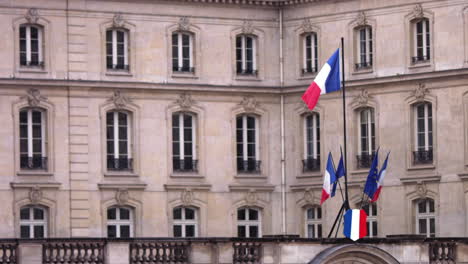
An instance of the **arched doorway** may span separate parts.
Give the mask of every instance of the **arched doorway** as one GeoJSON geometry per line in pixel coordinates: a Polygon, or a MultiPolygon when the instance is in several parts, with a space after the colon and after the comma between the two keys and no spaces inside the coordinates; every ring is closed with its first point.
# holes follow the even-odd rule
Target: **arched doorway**
{"type": "Polygon", "coordinates": [[[399,264],[399,262],[392,256],[383,250],[374,246],[366,245],[352,244],[354,245],[341,245],[329,248],[325,250],[320,253],[312,260],[307,264],[399,264]]]}

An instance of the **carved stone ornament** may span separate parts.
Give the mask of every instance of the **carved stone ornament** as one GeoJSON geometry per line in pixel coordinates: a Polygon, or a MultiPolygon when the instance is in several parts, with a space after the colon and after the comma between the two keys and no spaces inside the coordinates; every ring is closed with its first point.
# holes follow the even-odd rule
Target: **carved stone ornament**
{"type": "Polygon", "coordinates": [[[417,18],[420,18],[424,17],[424,11],[421,4],[416,4],[414,7],[412,13],[413,11],[413,16],[417,18]]]}
{"type": "Polygon", "coordinates": [[[111,98],[108,99],[107,102],[112,102],[115,106],[117,108],[124,108],[127,104],[131,103],[131,99],[128,97],[122,94],[121,91],[117,91],[119,90],[115,91],[111,98]]]}
{"type": "Polygon", "coordinates": [[[192,106],[196,104],[196,103],[192,98],[190,94],[184,93],[180,95],[179,99],[178,99],[174,102],[181,107],[183,109],[188,109],[192,107],[192,106]]]}
{"type": "Polygon", "coordinates": [[[184,31],[188,31],[190,29],[190,25],[191,25],[188,17],[181,17],[178,22],[178,29],[184,31]]]}
{"type": "Polygon", "coordinates": [[[238,104],[243,107],[245,111],[250,112],[255,110],[259,105],[259,103],[255,98],[248,96],[249,97],[244,97],[240,103],[238,104]]]}
{"type": "Polygon", "coordinates": [[[35,88],[33,88],[28,90],[26,95],[21,97],[21,99],[26,99],[28,102],[29,106],[34,107],[35,107],[39,105],[41,101],[47,101],[47,99],[46,97],[41,95],[39,90],[35,88]]]}
{"type": "Polygon", "coordinates": [[[419,83],[418,87],[412,92],[412,96],[413,96],[419,101],[420,101],[424,100],[425,96],[429,93],[429,90],[427,89],[425,84],[421,83],[419,83]]]}
{"type": "Polygon", "coordinates": [[[243,22],[242,29],[242,33],[245,34],[253,34],[254,30],[254,29],[253,25],[251,21],[246,20],[243,22]]]}
{"type": "Polygon", "coordinates": [[[29,198],[32,204],[36,204],[42,200],[43,196],[43,194],[41,190],[38,186],[32,187],[29,193],[29,198]]]}
{"type": "Polygon", "coordinates": [[[314,192],[310,189],[309,188],[305,190],[303,198],[307,203],[312,203],[314,202],[315,196],[314,192]]]}
{"type": "Polygon", "coordinates": [[[424,182],[421,182],[416,185],[416,191],[417,195],[421,198],[425,198],[427,194],[427,188],[424,182]]]}
{"type": "Polygon", "coordinates": [[[36,8],[30,8],[27,12],[25,16],[25,18],[29,23],[34,24],[38,22],[39,16],[38,12],[36,8]]]}
{"type": "Polygon", "coordinates": [[[301,25],[301,29],[305,32],[309,32],[313,31],[313,27],[310,21],[310,19],[305,18],[302,23],[301,25]]]}
{"type": "Polygon", "coordinates": [[[125,23],[125,21],[123,17],[122,13],[116,13],[113,18],[112,23],[113,21],[113,27],[123,27],[125,23]]]}
{"type": "Polygon", "coordinates": [[[258,199],[257,195],[255,191],[255,189],[250,189],[248,193],[247,193],[245,197],[245,201],[247,205],[255,205],[258,199]]]}
{"type": "Polygon", "coordinates": [[[123,188],[124,189],[118,189],[116,192],[115,198],[118,204],[120,205],[124,205],[128,203],[129,199],[129,194],[128,190],[123,188]]]}
{"type": "Polygon", "coordinates": [[[193,191],[189,188],[186,188],[181,194],[181,200],[184,205],[191,205],[193,203],[194,197],[193,191]]]}
{"type": "Polygon", "coordinates": [[[354,99],[354,103],[358,105],[367,105],[369,101],[372,97],[371,97],[366,89],[362,89],[360,93],[354,99]]]}
{"type": "Polygon", "coordinates": [[[357,17],[356,22],[358,26],[363,26],[368,24],[367,17],[365,13],[365,12],[361,11],[363,12],[359,12],[357,17]]]}

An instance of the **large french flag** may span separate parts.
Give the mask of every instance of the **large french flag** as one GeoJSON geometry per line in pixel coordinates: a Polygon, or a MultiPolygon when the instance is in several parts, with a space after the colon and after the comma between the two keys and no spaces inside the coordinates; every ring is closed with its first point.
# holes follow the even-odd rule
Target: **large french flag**
{"type": "Polygon", "coordinates": [[[388,153],[383,165],[379,173],[379,176],[377,184],[377,189],[372,198],[371,202],[375,202],[379,197],[382,187],[384,178],[386,174],[388,158],[390,153],[388,153]]]}
{"type": "Polygon", "coordinates": [[[339,49],[337,49],[324,65],[319,72],[314,80],[303,95],[302,99],[307,105],[311,111],[315,107],[320,96],[320,94],[328,93],[340,90],[340,70],[339,53],[339,49]]]}
{"type": "Polygon", "coordinates": [[[331,152],[330,152],[328,156],[327,166],[325,172],[324,177],[323,190],[322,188],[321,204],[320,202],[321,206],[325,200],[326,200],[330,197],[332,189],[332,183],[336,182],[336,177],[334,168],[333,164],[333,160],[331,152]]]}
{"type": "Polygon", "coordinates": [[[367,225],[366,223],[367,215],[364,210],[355,209],[351,209],[346,211],[344,215],[344,235],[354,241],[355,241],[366,236],[367,234],[367,225]]]}

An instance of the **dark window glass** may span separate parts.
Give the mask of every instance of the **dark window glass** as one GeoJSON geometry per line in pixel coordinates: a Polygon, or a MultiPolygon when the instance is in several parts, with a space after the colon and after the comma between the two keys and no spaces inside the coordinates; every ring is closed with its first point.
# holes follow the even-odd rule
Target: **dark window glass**
{"type": "Polygon", "coordinates": [[[111,238],[115,238],[117,237],[116,226],[112,225],[108,225],[107,228],[108,237],[111,238]]]}
{"type": "Polygon", "coordinates": [[[20,219],[23,220],[29,220],[30,218],[30,208],[24,208],[20,210],[20,219]]]}
{"type": "Polygon", "coordinates": [[[249,226],[249,237],[259,237],[258,228],[258,226],[249,226]]]}
{"type": "Polygon", "coordinates": [[[186,225],[186,237],[195,237],[195,226],[191,225],[186,225]]]}
{"type": "Polygon", "coordinates": [[[195,210],[188,208],[186,208],[185,211],[185,219],[190,220],[196,219],[195,218],[195,210]]]}
{"type": "Polygon", "coordinates": [[[116,208],[111,208],[107,210],[107,219],[111,220],[115,220],[116,218],[116,208]]]}
{"type": "Polygon", "coordinates": [[[21,226],[20,229],[20,237],[23,238],[30,238],[30,227],[28,226],[21,226]]]}
{"type": "Polygon", "coordinates": [[[427,232],[427,228],[426,219],[419,219],[419,233],[422,234],[426,234],[427,232]]]}
{"type": "Polygon", "coordinates": [[[375,236],[378,236],[377,222],[375,221],[372,222],[373,236],[377,237],[375,236]]]}
{"type": "Polygon", "coordinates": [[[120,219],[123,220],[129,220],[130,218],[130,210],[124,208],[120,208],[120,219]]]}
{"type": "Polygon", "coordinates": [[[34,208],[33,210],[34,220],[43,220],[44,218],[44,211],[42,209],[38,208],[34,208]]]}
{"type": "Polygon", "coordinates": [[[254,209],[249,209],[249,220],[258,220],[258,211],[254,209]]]}
{"type": "Polygon", "coordinates": [[[173,228],[173,232],[175,237],[182,237],[182,227],[179,225],[174,225],[173,228]]]}
{"type": "Polygon", "coordinates": [[[317,225],[317,229],[318,233],[317,231],[318,238],[321,238],[322,236],[322,225],[320,224],[317,225]]]}
{"type": "Polygon", "coordinates": [[[181,220],[182,218],[181,208],[175,208],[173,211],[173,218],[177,220],[181,220]]]}
{"type": "Polygon", "coordinates": [[[120,237],[123,238],[129,238],[130,236],[130,226],[128,225],[124,225],[120,226],[120,237]]]}
{"type": "Polygon", "coordinates": [[[238,226],[237,230],[238,232],[238,237],[246,237],[246,227],[244,226],[238,226]]]}
{"type": "Polygon", "coordinates": [[[34,238],[44,238],[44,226],[40,225],[36,225],[35,227],[34,225],[34,238]]]}
{"type": "Polygon", "coordinates": [[[246,220],[246,218],[245,209],[239,209],[237,212],[238,216],[237,219],[240,220],[246,220]]]}

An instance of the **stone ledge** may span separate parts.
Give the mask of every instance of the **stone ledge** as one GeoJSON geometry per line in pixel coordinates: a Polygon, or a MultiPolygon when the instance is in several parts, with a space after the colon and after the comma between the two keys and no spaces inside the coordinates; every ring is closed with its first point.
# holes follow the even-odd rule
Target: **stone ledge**
{"type": "Polygon", "coordinates": [[[275,190],[275,186],[270,184],[230,184],[228,187],[231,192],[243,192],[247,191],[254,190],[257,192],[272,192],[275,190]]]}
{"type": "Polygon", "coordinates": [[[99,189],[102,190],[115,189],[119,189],[138,190],[143,190],[146,188],[147,184],[142,182],[102,182],[97,184],[99,189]]]}
{"type": "Polygon", "coordinates": [[[33,188],[35,187],[44,188],[59,189],[61,185],[61,183],[57,182],[11,182],[10,185],[12,189],[23,188],[33,188]]]}
{"type": "Polygon", "coordinates": [[[435,174],[431,174],[429,175],[425,175],[409,176],[400,178],[400,181],[404,184],[418,183],[425,182],[440,182],[441,176],[442,175],[435,174]]]}
{"type": "Polygon", "coordinates": [[[200,184],[195,183],[189,184],[180,184],[174,183],[172,184],[164,184],[164,187],[166,191],[181,191],[189,189],[191,190],[202,191],[209,191],[211,188],[211,184],[204,184],[200,183],[200,184]]]}

